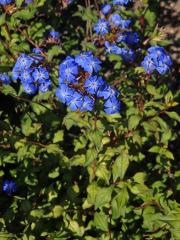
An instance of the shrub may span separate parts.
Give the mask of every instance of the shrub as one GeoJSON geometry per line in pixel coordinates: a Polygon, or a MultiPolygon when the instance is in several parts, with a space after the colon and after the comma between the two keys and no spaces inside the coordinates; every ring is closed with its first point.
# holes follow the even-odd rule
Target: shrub
{"type": "Polygon", "coordinates": [[[179,221],[180,213],[178,201],[179,180],[178,161],[178,124],[180,120],[178,113],[178,102],[179,98],[176,83],[172,81],[172,61],[164,46],[171,43],[164,38],[163,31],[157,27],[156,2],[140,1],[135,3],[125,0],[102,1],[38,0],[31,1],[15,0],[0,0],[0,99],[0,134],[1,195],[0,214],[0,239],[21,239],[25,240],[42,239],[83,239],[87,240],[100,239],[130,239],[134,240],[149,239],[180,239],[179,221]]]}

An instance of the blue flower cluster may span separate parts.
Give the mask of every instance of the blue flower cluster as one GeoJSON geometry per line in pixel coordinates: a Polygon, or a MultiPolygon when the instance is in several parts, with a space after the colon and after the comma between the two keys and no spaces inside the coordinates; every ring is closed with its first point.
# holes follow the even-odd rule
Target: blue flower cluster
{"type": "Polygon", "coordinates": [[[2,191],[8,195],[10,196],[14,193],[15,193],[17,189],[16,184],[13,180],[5,180],[3,183],[2,191]]]}
{"type": "MultiPolygon", "coordinates": [[[[99,35],[99,42],[101,43],[103,42],[107,53],[115,54],[120,55],[123,59],[124,61],[129,62],[133,62],[135,59],[135,51],[131,48],[130,47],[137,45],[139,42],[139,36],[137,32],[129,31],[132,21],[129,19],[124,19],[116,12],[117,11],[113,12],[113,8],[114,7],[109,4],[107,4],[102,6],[101,11],[103,13],[104,17],[98,20],[98,21],[94,26],[94,30],[97,35],[99,35]]],[[[128,1],[124,1],[120,0],[122,1],[113,1],[113,4],[122,6],[126,5],[130,2],[128,1]]]]}
{"type": "Polygon", "coordinates": [[[151,73],[155,70],[156,70],[162,75],[166,73],[170,70],[170,68],[172,65],[172,60],[170,56],[166,53],[163,47],[157,46],[153,46],[148,49],[148,53],[145,57],[142,63],[141,64],[143,68],[144,68],[147,73],[151,73]]]}
{"type": "Polygon", "coordinates": [[[25,54],[21,54],[19,58],[17,60],[12,72],[12,76],[13,80],[21,79],[20,80],[24,88],[24,91],[29,94],[34,94],[39,88],[39,91],[43,93],[49,90],[51,83],[48,71],[47,71],[46,67],[43,66],[43,57],[41,54],[42,50],[40,49],[33,49],[33,53],[32,56],[27,55],[25,54]]]}
{"type": "Polygon", "coordinates": [[[7,85],[10,84],[11,81],[9,75],[6,73],[0,73],[0,80],[3,84],[7,85]]]}
{"type": "Polygon", "coordinates": [[[93,56],[92,52],[83,52],[78,55],[74,57],[69,56],[60,64],[59,69],[59,86],[56,92],[57,97],[64,103],[68,105],[70,109],[75,111],[78,110],[82,112],[91,111],[93,110],[94,106],[96,100],[101,98],[105,100],[104,105],[104,111],[108,114],[112,114],[120,112],[120,103],[118,99],[118,92],[104,81],[102,77],[97,75],[97,74],[101,68],[101,61],[97,58],[93,56]]]}
{"type": "Polygon", "coordinates": [[[0,0],[0,5],[7,6],[5,5],[9,5],[14,1],[10,0],[0,0]]]}

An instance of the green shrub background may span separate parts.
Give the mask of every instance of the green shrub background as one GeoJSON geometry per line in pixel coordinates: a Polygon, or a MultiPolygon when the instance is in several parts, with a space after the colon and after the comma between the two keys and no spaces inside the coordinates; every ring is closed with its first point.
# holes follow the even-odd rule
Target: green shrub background
{"type": "MultiPolygon", "coordinates": [[[[176,89],[176,82],[172,80],[172,74],[162,77],[155,74],[148,76],[142,73],[142,68],[124,65],[119,57],[111,54],[108,58],[91,42],[92,34],[92,26],[98,18],[98,13],[95,2],[91,1],[91,6],[86,5],[86,1],[76,1],[68,7],[62,5],[61,1],[43,0],[37,0],[27,7],[23,7],[23,0],[16,0],[16,11],[7,14],[0,8],[0,72],[11,71],[17,57],[22,53],[30,53],[32,47],[41,45],[50,29],[55,29],[61,33],[61,47],[54,45],[46,45],[47,56],[46,60],[51,69],[51,76],[54,84],[52,90],[44,94],[38,94],[31,96],[24,94],[19,82],[12,82],[10,86],[0,86],[0,181],[1,187],[3,179],[9,178],[15,180],[18,185],[16,195],[8,196],[1,192],[0,197],[0,239],[47,240],[60,240],[77,239],[92,240],[98,239],[107,240],[127,240],[156,239],[167,240],[180,239],[180,211],[178,201],[179,178],[178,163],[179,148],[178,143],[178,123],[180,119],[178,112],[179,93],[176,89]],[[55,98],[55,92],[58,81],[58,65],[67,55],[76,54],[83,50],[91,50],[103,60],[102,74],[110,84],[116,86],[120,92],[121,108],[121,114],[109,116],[99,110],[90,113],[71,112],[55,98]]],[[[141,39],[151,44],[168,45],[169,41],[163,38],[161,32],[157,27],[158,20],[157,13],[158,1],[136,1],[135,9],[128,9],[125,14],[135,19],[135,29],[141,33],[141,39]],[[142,19],[145,23],[142,33],[142,19]]]]}

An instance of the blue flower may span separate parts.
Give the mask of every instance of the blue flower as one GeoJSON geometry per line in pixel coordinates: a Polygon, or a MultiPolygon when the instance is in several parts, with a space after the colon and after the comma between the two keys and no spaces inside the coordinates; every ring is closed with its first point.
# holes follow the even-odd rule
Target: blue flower
{"type": "Polygon", "coordinates": [[[161,61],[165,64],[169,66],[172,66],[172,60],[170,56],[166,53],[164,48],[159,46],[152,46],[154,47],[150,47],[148,50],[148,52],[154,57],[152,58],[159,60],[157,61],[161,61]]]}
{"type": "Polygon", "coordinates": [[[84,64],[84,70],[88,72],[89,73],[93,73],[93,70],[96,74],[101,68],[101,65],[100,67],[101,62],[100,60],[92,55],[88,58],[88,62],[87,60],[86,64],[84,64]]]}
{"type": "Polygon", "coordinates": [[[71,100],[67,102],[68,105],[71,110],[75,111],[81,108],[83,101],[83,95],[82,95],[79,93],[75,91],[73,95],[71,100]]]}
{"type": "Polygon", "coordinates": [[[14,1],[10,0],[0,0],[0,5],[6,6],[4,5],[9,5],[14,1]]]}
{"type": "Polygon", "coordinates": [[[57,90],[56,92],[56,96],[64,103],[68,103],[72,100],[74,92],[74,90],[73,90],[65,84],[61,84],[57,90]]]}
{"type": "Polygon", "coordinates": [[[112,49],[113,45],[112,45],[107,41],[105,41],[105,44],[104,44],[106,48],[106,52],[110,54],[112,53],[112,49]]]}
{"type": "Polygon", "coordinates": [[[75,61],[77,64],[83,68],[86,66],[87,62],[89,62],[91,55],[92,57],[92,52],[88,51],[89,52],[83,52],[79,54],[75,57],[75,61]]]}
{"type": "Polygon", "coordinates": [[[78,67],[73,58],[73,61],[72,58],[69,58],[64,61],[64,62],[60,64],[59,69],[59,77],[65,81],[70,82],[68,83],[73,83],[77,82],[77,78],[76,80],[78,73],[78,67]]]}
{"type": "Polygon", "coordinates": [[[104,97],[102,98],[106,99],[114,97],[118,97],[119,96],[119,92],[114,88],[110,87],[112,86],[106,85],[104,85],[106,86],[101,89],[100,88],[97,94],[98,97],[104,97]]]}
{"type": "Polygon", "coordinates": [[[25,83],[30,83],[34,82],[34,79],[32,75],[32,70],[30,69],[25,69],[25,70],[21,72],[19,77],[22,82],[22,83],[27,84],[25,83]]]}
{"type": "Polygon", "coordinates": [[[116,13],[114,14],[112,14],[110,18],[110,20],[114,25],[118,27],[121,23],[122,19],[120,15],[116,13]]]}
{"type": "Polygon", "coordinates": [[[15,193],[17,189],[16,184],[13,180],[5,180],[3,183],[2,191],[8,195],[10,196],[14,193],[15,193]]]}
{"type": "Polygon", "coordinates": [[[147,73],[150,73],[156,70],[162,75],[168,72],[169,71],[171,66],[172,66],[172,62],[171,58],[165,51],[163,47],[157,46],[152,46],[154,47],[150,47],[148,50],[149,53],[146,55],[142,63],[141,64],[142,68],[143,66],[145,70],[147,73]]]}
{"type": "Polygon", "coordinates": [[[75,62],[74,58],[70,56],[67,56],[65,60],[61,63],[61,65],[74,64],[75,62]]]}
{"type": "Polygon", "coordinates": [[[121,48],[114,44],[110,44],[110,43],[106,41],[105,43],[106,51],[107,53],[112,54],[117,54],[117,55],[122,53],[122,48],[121,48]]]}
{"type": "Polygon", "coordinates": [[[45,70],[47,69],[43,67],[39,67],[37,68],[33,71],[32,76],[34,77],[35,81],[38,81],[40,83],[44,81],[45,80],[49,79],[49,74],[47,70],[45,70]]]}
{"type": "Polygon", "coordinates": [[[126,29],[130,27],[132,21],[130,20],[128,20],[122,19],[120,23],[121,30],[122,29],[126,29]]]}
{"type": "Polygon", "coordinates": [[[124,61],[129,62],[133,62],[135,59],[135,51],[131,49],[122,48],[122,50],[121,54],[120,54],[124,61]]]}
{"type": "Polygon", "coordinates": [[[138,43],[139,41],[139,36],[137,32],[126,32],[124,33],[125,37],[125,42],[130,45],[134,45],[138,43]]]}
{"type": "Polygon", "coordinates": [[[113,4],[116,5],[124,6],[128,4],[130,1],[131,0],[113,0],[113,4]]]}
{"type": "Polygon", "coordinates": [[[2,83],[6,85],[10,84],[11,81],[9,75],[6,73],[0,73],[0,81],[2,81],[2,83]]]}
{"type": "Polygon", "coordinates": [[[169,71],[169,66],[160,61],[157,65],[156,68],[156,69],[159,73],[159,74],[163,75],[167,72],[169,71]]]}
{"type": "Polygon", "coordinates": [[[149,55],[147,55],[144,59],[142,63],[141,64],[142,68],[143,67],[147,73],[151,73],[152,71],[156,69],[156,67],[152,57],[149,55]]]}
{"type": "Polygon", "coordinates": [[[156,53],[158,55],[164,54],[165,53],[165,49],[163,47],[155,45],[156,46],[149,47],[148,50],[149,53],[156,53]]]}
{"type": "Polygon", "coordinates": [[[120,103],[116,97],[112,97],[108,99],[104,104],[104,111],[108,114],[112,114],[119,113],[120,111],[120,103]]]}
{"type": "Polygon", "coordinates": [[[17,65],[16,63],[14,67],[13,66],[12,74],[12,78],[14,81],[18,79],[21,73],[21,71],[17,65]]]}
{"type": "Polygon", "coordinates": [[[121,55],[123,51],[123,48],[117,47],[119,46],[114,45],[112,49],[112,53],[117,55],[121,55]]]}
{"type": "Polygon", "coordinates": [[[39,91],[43,93],[47,92],[50,88],[51,84],[51,81],[50,80],[46,80],[46,81],[41,82],[39,86],[39,91]]]}
{"type": "Polygon", "coordinates": [[[85,80],[84,86],[87,92],[91,94],[96,94],[101,87],[102,89],[102,87],[105,83],[103,79],[101,78],[103,77],[94,76],[89,77],[86,81],[85,80]]]}
{"type": "Polygon", "coordinates": [[[33,63],[33,58],[25,54],[21,54],[19,58],[17,59],[15,67],[20,70],[22,70],[30,68],[33,63]]]}
{"type": "Polygon", "coordinates": [[[49,37],[53,38],[54,39],[59,39],[60,37],[60,33],[56,31],[53,31],[53,30],[49,32],[49,37]]]}
{"type": "Polygon", "coordinates": [[[121,43],[126,41],[126,37],[125,33],[119,33],[117,36],[117,40],[116,41],[117,43],[121,43]]]}
{"type": "Polygon", "coordinates": [[[38,88],[37,86],[31,83],[22,83],[23,85],[24,91],[28,94],[30,95],[35,94],[38,88]]]}
{"type": "Polygon", "coordinates": [[[104,19],[99,19],[98,21],[94,26],[94,28],[93,28],[96,33],[96,34],[103,35],[107,34],[109,31],[109,22],[104,19]]]}
{"type": "Polygon", "coordinates": [[[91,98],[87,96],[86,95],[83,99],[82,105],[80,109],[81,112],[92,111],[94,106],[94,100],[91,98]]]}
{"type": "Polygon", "coordinates": [[[111,9],[111,5],[110,4],[106,4],[102,6],[101,11],[104,15],[106,15],[110,13],[111,9]]]}
{"type": "Polygon", "coordinates": [[[21,54],[19,58],[18,58],[14,67],[13,66],[12,75],[13,80],[17,80],[20,76],[22,72],[23,71],[30,68],[34,61],[33,58],[25,54],[21,54]]]}

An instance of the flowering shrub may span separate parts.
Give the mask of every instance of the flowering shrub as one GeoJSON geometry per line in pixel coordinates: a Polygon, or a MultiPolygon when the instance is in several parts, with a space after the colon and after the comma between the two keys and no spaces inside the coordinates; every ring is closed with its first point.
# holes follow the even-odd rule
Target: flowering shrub
{"type": "Polygon", "coordinates": [[[180,120],[178,113],[178,99],[177,83],[173,78],[173,62],[165,47],[171,42],[164,37],[162,28],[158,29],[157,7],[158,1],[132,1],[128,0],[96,1],[63,0],[59,1],[33,0],[0,0],[0,154],[1,201],[0,208],[0,239],[21,239],[26,240],[55,239],[82,239],[87,240],[104,239],[130,239],[134,240],[149,239],[180,239],[179,221],[180,213],[178,201],[179,180],[178,161],[178,124],[180,120]]]}

